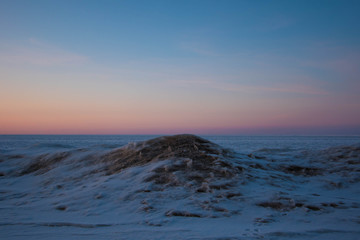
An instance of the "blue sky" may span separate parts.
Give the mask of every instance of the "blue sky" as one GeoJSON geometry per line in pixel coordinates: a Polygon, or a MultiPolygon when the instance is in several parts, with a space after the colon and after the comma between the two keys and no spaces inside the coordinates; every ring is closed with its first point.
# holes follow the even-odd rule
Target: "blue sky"
{"type": "Polygon", "coordinates": [[[174,133],[181,132],[239,134],[293,134],[360,134],[360,2],[356,1],[86,1],[4,1],[0,2],[0,83],[3,87],[0,108],[1,122],[0,133],[155,133],[174,133]]]}

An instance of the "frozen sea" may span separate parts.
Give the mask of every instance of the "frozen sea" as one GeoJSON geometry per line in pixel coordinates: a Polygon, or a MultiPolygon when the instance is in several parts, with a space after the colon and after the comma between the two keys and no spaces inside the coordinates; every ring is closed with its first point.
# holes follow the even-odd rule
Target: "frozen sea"
{"type": "Polygon", "coordinates": [[[215,144],[201,148],[203,143],[194,143],[194,149],[210,159],[216,159],[205,169],[196,168],[196,159],[180,156],[173,145],[160,146],[163,142],[155,142],[161,151],[153,161],[141,162],[142,156],[154,143],[149,140],[159,137],[148,135],[0,135],[0,239],[340,239],[360,239],[360,136],[200,136],[215,144]],[[129,158],[130,154],[136,154],[139,163],[124,166],[121,161],[129,158]]]}

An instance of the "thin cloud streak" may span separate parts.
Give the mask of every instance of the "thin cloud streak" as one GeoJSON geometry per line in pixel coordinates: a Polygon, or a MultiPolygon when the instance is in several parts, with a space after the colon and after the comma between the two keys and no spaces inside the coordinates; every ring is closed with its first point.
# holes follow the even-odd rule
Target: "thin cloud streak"
{"type": "Polygon", "coordinates": [[[30,65],[49,66],[66,65],[83,64],[88,62],[88,57],[73,53],[60,48],[53,45],[48,44],[33,38],[31,38],[21,44],[16,45],[2,44],[0,46],[1,55],[0,58],[0,62],[11,64],[23,64],[30,65]]]}
{"type": "Polygon", "coordinates": [[[183,80],[173,81],[173,83],[178,84],[184,86],[193,86],[204,87],[223,91],[234,92],[239,92],[239,93],[243,92],[252,93],[259,92],[263,93],[267,92],[282,93],[294,93],[298,94],[317,95],[328,95],[329,92],[309,86],[305,85],[299,85],[275,86],[274,87],[268,86],[257,86],[245,85],[233,83],[218,82],[202,80],[189,81],[183,80]]]}

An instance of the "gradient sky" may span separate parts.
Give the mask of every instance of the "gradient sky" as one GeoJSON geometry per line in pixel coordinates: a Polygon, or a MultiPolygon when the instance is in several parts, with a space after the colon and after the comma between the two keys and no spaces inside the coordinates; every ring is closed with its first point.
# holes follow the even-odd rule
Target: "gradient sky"
{"type": "Polygon", "coordinates": [[[179,0],[75,1],[0,0],[0,134],[170,134],[183,132],[201,134],[235,134],[360,135],[360,1],[339,0],[261,1],[198,0],[188,1],[179,0]]]}

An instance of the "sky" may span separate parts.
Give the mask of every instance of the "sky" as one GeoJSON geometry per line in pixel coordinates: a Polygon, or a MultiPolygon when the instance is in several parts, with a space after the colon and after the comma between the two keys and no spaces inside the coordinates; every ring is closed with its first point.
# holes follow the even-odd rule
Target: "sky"
{"type": "Polygon", "coordinates": [[[31,0],[0,0],[0,134],[171,134],[182,133],[230,135],[360,135],[360,1],[338,0],[249,1],[213,0],[144,0],[93,1],[89,0],[31,0]]]}

